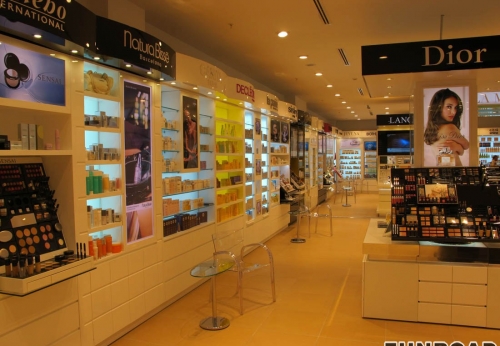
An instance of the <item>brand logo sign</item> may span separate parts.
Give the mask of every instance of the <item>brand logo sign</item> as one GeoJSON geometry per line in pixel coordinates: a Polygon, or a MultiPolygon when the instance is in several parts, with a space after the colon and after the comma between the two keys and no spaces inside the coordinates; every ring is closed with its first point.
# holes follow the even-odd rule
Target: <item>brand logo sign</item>
{"type": "Polygon", "coordinates": [[[293,119],[297,119],[297,113],[298,113],[297,109],[293,106],[289,105],[287,110],[289,114],[290,114],[293,119]]]}
{"type": "Polygon", "coordinates": [[[221,71],[213,66],[212,66],[208,64],[201,64],[200,67],[200,75],[207,81],[208,87],[210,87],[216,89],[220,89],[218,85],[222,83],[222,77],[223,75],[221,71]]]}
{"type": "Polygon", "coordinates": [[[252,102],[254,102],[255,98],[255,92],[252,86],[248,86],[241,84],[237,83],[236,86],[236,93],[244,95],[251,98],[252,102]]]}
{"type": "Polygon", "coordinates": [[[271,110],[278,111],[278,101],[270,98],[271,97],[267,96],[267,104],[270,108],[271,110]]]}
{"type": "Polygon", "coordinates": [[[413,124],[413,114],[396,114],[394,115],[377,115],[377,126],[390,125],[409,125],[413,124]]]}
{"type": "MultiPolygon", "coordinates": [[[[0,15],[4,16],[12,22],[21,22],[31,26],[51,33],[75,43],[83,47],[88,43],[93,43],[95,40],[95,15],[83,6],[75,1],[69,3],[65,0],[0,0],[0,15]],[[84,30],[81,28],[85,26],[84,30]]],[[[10,23],[2,23],[5,27],[9,28],[10,23]]],[[[17,27],[14,30],[24,30],[17,27]]],[[[22,33],[27,34],[27,32],[22,33]]]]}
{"type": "Polygon", "coordinates": [[[100,34],[96,38],[96,45],[100,54],[119,58],[125,61],[144,68],[158,70],[170,76],[175,80],[175,53],[167,44],[156,38],[146,33],[118,22],[113,21],[106,18],[97,16],[96,18],[97,30],[100,34]]]}
{"type": "Polygon", "coordinates": [[[489,36],[487,37],[466,38],[434,41],[367,46],[362,46],[362,74],[367,75],[435,71],[488,68],[500,67],[500,36],[489,36]],[[387,56],[389,59],[380,59],[380,56],[387,56]]]}

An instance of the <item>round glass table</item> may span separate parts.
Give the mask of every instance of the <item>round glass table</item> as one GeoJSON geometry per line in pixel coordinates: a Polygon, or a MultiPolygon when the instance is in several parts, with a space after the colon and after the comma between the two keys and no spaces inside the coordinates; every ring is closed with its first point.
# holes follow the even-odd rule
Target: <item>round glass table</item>
{"type": "Polygon", "coordinates": [[[215,276],[224,272],[232,268],[235,264],[232,259],[220,259],[216,259],[200,263],[193,268],[190,273],[193,277],[205,278],[210,277],[212,286],[212,316],[204,319],[200,323],[200,327],[206,330],[221,330],[227,328],[230,323],[228,319],[224,317],[218,317],[217,314],[216,287],[216,283],[215,276]]]}

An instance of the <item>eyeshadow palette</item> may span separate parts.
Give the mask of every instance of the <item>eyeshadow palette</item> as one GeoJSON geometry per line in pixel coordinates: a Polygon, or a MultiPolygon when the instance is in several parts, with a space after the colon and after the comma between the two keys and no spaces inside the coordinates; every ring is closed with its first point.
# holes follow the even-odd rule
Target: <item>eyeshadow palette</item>
{"type": "Polygon", "coordinates": [[[67,247],[57,213],[59,205],[54,197],[55,191],[50,189],[49,180],[40,158],[13,158],[6,164],[0,164],[0,231],[4,234],[11,233],[11,237],[5,236],[0,239],[0,257],[23,255],[42,255],[67,247]]]}

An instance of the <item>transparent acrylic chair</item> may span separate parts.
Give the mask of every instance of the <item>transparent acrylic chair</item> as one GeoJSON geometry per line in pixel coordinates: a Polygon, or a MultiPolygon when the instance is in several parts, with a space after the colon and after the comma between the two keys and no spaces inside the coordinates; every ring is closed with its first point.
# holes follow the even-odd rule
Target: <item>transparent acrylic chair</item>
{"type": "Polygon", "coordinates": [[[273,302],[276,301],[274,269],[274,262],[272,253],[264,243],[258,243],[244,244],[243,229],[238,230],[224,231],[218,231],[212,235],[213,244],[215,249],[214,256],[219,256],[224,255],[232,257],[236,264],[228,271],[233,271],[237,273],[237,293],[239,296],[240,310],[240,314],[243,314],[243,275],[260,269],[269,268],[271,289],[273,302]],[[257,263],[250,263],[244,260],[244,256],[249,252],[254,250],[262,252],[262,256],[258,256],[261,261],[257,263]]]}

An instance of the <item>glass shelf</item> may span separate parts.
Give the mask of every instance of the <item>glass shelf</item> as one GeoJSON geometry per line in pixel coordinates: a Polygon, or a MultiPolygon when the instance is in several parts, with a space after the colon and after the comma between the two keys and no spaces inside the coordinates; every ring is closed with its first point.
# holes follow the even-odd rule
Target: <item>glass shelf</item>
{"type": "Polygon", "coordinates": [[[183,194],[192,193],[202,191],[213,189],[213,187],[208,187],[210,188],[205,188],[196,190],[184,191],[177,193],[175,193],[161,196],[164,198],[169,198],[167,197],[183,194]]]}
{"type": "Polygon", "coordinates": [[[166,220],[177,215],[185,214],[190,212],[199,210],[211,207],[212,206],[214,206],[214,204],[211,204],[207,205],[202,206],[204,207],[194,208],[189,210],[181,211],[177,213],[168,215],[169,216],[163,216],[163,220],[166,220]]]}
{"type": "Polygon", "coordinates": [[[178,150],[162,150],[162,152],[173,152],[177,153],[180,151],[178,150]]]}
{"type": "Polygon", "coordinates": [[[166,128],[162,128],[162,131],[168,131],[175,132],[179,132],[179,130],[177,129],[166,128]]]}
{"type": "Polygon", "coordinates": [[[199,115],[202,116],[210,118],[213,118],[213,116],[205,114],[200,113],[199,115]]]}

